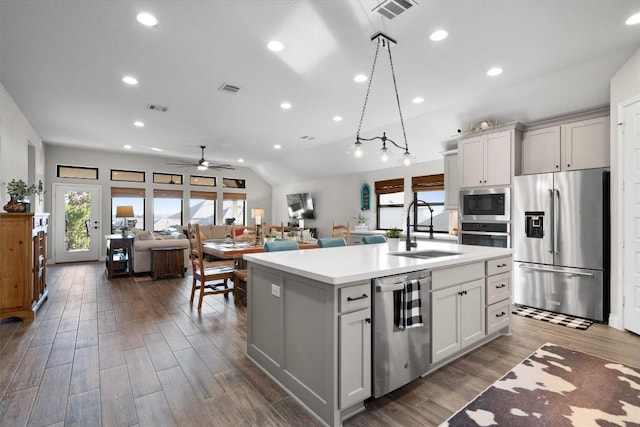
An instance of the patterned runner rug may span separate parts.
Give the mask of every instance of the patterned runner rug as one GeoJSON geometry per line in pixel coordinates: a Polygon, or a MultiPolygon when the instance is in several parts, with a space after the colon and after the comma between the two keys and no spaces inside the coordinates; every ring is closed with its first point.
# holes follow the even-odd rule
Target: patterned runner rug
{"type": "Polygon", "coordinates": [[[640,426],[640,369],[548,343],[541,347],[441,425],[446,426],[546,426],[640,426]]]}
{"type": "Polygon", "coordinates": [[[594,323],[593,321],[561,314],[550,312],[544,310],[523,306],[513,305],[512,313],[522,316],[548,322],[581,330],[585,330],[594,323]]]}

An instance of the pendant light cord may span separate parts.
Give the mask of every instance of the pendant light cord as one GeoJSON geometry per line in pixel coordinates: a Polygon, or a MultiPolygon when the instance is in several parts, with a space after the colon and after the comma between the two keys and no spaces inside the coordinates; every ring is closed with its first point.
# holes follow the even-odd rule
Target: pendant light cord
{"type": "Polygon", "coordinates": [[[391,68],[395,94],[399,113],[402,130],[405,144],[405,152],[408,153],[408,145],[405,128],[403,120],[403,116],[401,111],[401,107],[399,98],[397,86],[395,74],[392,58],[391,51],[391,43],[388,44],[389,59],[391,68]]]}
{"type": "Polygon", "coordinates": [[[378,37],[372,68],[370,74],[369,80],[366,93],[363,107],[356,135],[358,140],[363,121],[369,95],[375,69],[381,40],[378,37]]]}

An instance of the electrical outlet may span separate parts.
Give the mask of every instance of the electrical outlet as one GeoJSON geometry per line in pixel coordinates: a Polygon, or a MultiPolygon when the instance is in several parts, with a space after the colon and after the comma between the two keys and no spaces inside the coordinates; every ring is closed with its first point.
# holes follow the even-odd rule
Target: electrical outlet
{"type": "Polygon", "coordinates": [[[272,290],[271,291],[272,295],[279,298],[280,296],[280,286],[276,285],[277,284],[272,284],[271,286],[272,290]]]}

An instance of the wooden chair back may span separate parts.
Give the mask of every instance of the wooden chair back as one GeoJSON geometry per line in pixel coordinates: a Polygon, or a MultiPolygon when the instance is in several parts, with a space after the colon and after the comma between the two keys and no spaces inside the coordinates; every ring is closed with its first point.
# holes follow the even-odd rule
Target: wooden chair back
{"type": "Polygon", "coordinates": [[[350,238],[350,222],[349,222],[345,225],[337,224],[334,222],[333,224],[331,237],[340,237],[344,238],[346,242],[349,242],[350,238]]]}
{"type": "Polygon", "coordinates": [[[262,229],[263,233],[263,237],[267,234],[269,233],[274,234],[279,238],[284,239],[284,228],[285,228],[283,223],[282,221],[279,225],[277,224],[270,224],[264,225],[262,229]]]}
{"type": "Polygon", "coordinates": [[[241,226],[232,226],[232,232],[233,244],[241,242],[246,242],[255,244],[258,237],[257,234],[257,226],[245,226],[239,225],[241,226]]]}

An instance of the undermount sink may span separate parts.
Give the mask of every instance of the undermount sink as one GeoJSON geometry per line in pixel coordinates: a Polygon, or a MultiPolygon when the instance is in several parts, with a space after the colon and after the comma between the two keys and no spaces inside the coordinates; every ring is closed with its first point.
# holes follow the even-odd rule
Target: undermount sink
{"type": "Polygon", "coordinates": [[[396,253],[392,253],[391,255],[415,258],[427,259],[432,258],[443,257],[447,256],[460,255],[460,253],[456,252],[443,251],[435,250],[426,250],[424,251],[404,252],[396,253]]]}

